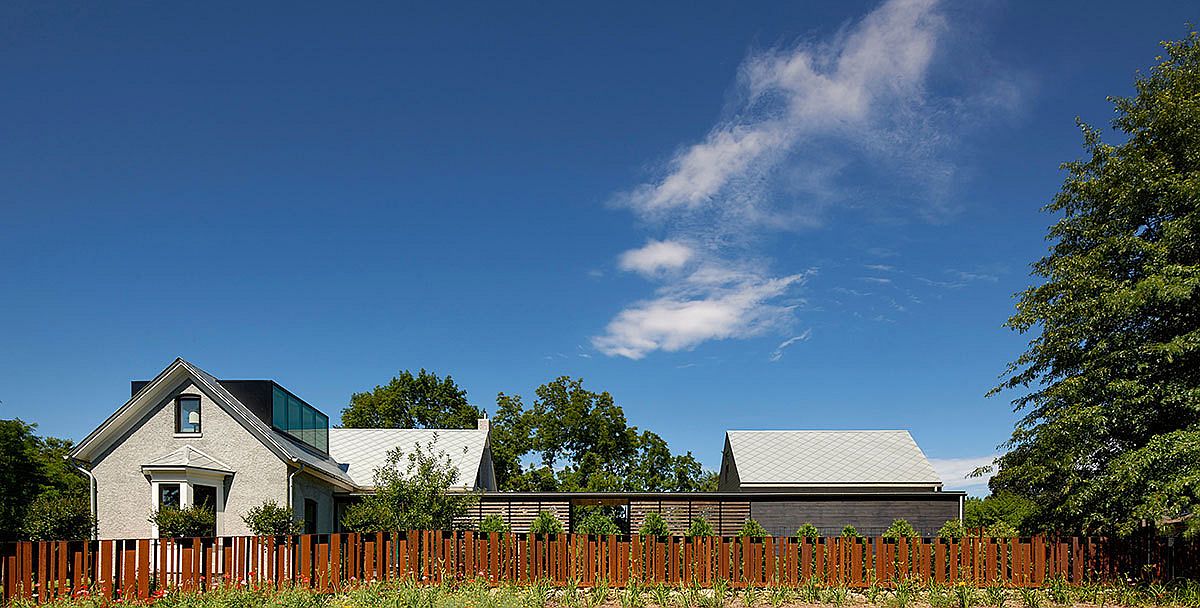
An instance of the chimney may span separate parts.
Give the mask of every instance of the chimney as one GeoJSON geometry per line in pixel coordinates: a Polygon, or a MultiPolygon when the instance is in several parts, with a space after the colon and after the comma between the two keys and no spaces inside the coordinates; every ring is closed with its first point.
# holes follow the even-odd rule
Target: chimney
{"type": "Polygon", "coordinates": [[[490,431],[490,422],[488,418],[478,418],[477,421],[477,429],[484,431],[490,431]]]}

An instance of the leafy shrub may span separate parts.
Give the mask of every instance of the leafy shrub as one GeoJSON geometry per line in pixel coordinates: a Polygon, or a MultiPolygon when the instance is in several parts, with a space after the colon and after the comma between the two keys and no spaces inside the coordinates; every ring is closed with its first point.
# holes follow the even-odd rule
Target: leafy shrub
{"type": "Polygon", "coordinates": [[[511,526],[498,514],[493,513],[485,516],[480,523],[479,530],[482,533],[488,533],[492,532],[505,533],[511,532],[511,526]]]}
{"type": "Polygon", "coordinates": [[[164,507],[152,513],[148,520],[158,528],[160,536],[166,538],[177,538],[205,536],[211,534],[215,525],[215,518],[213,513],[209,511],[207,506],[200,505],[195,505],[185,508],[179,508],[171,506],[164,507]]]}
{"type": "Polygon", "coordinates": [[[816,526],[809,522],[805,522],[796,531],[795,536],[804,539],[814,540],[820,538],[820,531],[816,526]]]}
{"type": "Polygon", "coordinates": [[[917,532],[910,522],[904,519],[895,519],[882,535],[885,538],[895,539],[904,538],[914,538],[918,536],[917,532]]]}
{"type": "Polygon", "coordinates": [[[698,517],[692,520],[686,533],[686,536],[691,538],[698,537],[705,537],[716,536],[716,532],[706,518],[702,517],[698,517]]]}
{"type": "Polygon", "coordinates": [[[670,535],[670,530],[664,518],[657,512],[648,512],[643,523],[639,530],[639,534],[646,536],[661,537],[670,535]]]}
{"type": "Polygon", "coordinates": [[[595,535],[615,535],[620,534],[620,529],[611,518],[604,514],[599,512],[593,512],[584,516],[577,524],[575,530],[577,533],[595,535]]]}
{"type": "Polygon", "coordinates": [[[1019,531],[1009,523],[1001,520],[994,523],[987,527],[986,532],[987,536],[994,538],[1010,538],[1019,536],[1019,531]]]}
{"type": "Polygon", "coordinates": [[[840,536],[844,538],[861,538],[863,537],[857,530],[853,525],[847,524],[841,531],[840,536]]]}
{"type": "Polygon", "coordinates": [[[375,501],[365,500],[347,506],[342,517],[342,525],[347,529],[353,532],[374,532],[388,530],[388,514],[381,504],[375,501]]]}
{"type": "Polygon", "coordinates": [[[961,539],[966,536],[966,529],[961,520],[957,519],[952,519],[943,524],[938,531],[938,537],[942,539],[953,540],[961,539]]]}
{"type": "Polygon", "coordinates": [[[385,464],[374,471],[375,494],[364,497],[361,502],[347,510],[342,523],[355,532],[390,530],[450,530],[460,526],[455,526],[479,497],[449,490],[458,485],[459,471],[445,451],[435,450],[435,441],[430,441],[424,448],[418,443],[412,452],[406,454],[399,447],[388,452],[385,464]]]}
{"type": "Polygon", "coordinates": [[[739,531],[737,536],[740,538],[761,538],[771,536],[760,523],[752,518],[747,520],[739,531]]]}
{"type": "Polygon", "coordinates": [[[250,509],[247,514],[242,517],[243,521],[252,533],[257,536],[279,536],[302,533],[303,524],[295,518],[293,509],[281,506],[273,500],[266,500],[262,503],[250,509]]]}
{"type": "Polygon", "coordinates": [[[557,535],[563,533],[563,526],[559,519],[552,513],[548,511],[540,511],[531,524],[529,531],[532,534],[549,535],[557,535]]]}
{"type": "Polygon", "coordinates": [[[49,490],[36,497],[27,509],[22,525],[22,535],[29,540],[78,540],[89,539],[95,534],[97,522],[91,511],[89,499],[86,494],[78,492],[61,492],[57,490],[49,490]]]}

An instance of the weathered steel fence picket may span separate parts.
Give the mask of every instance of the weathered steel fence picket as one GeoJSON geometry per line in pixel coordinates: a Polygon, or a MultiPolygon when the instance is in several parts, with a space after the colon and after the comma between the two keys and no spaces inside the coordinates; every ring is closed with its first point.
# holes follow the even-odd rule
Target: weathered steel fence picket
{"type": "Polygon", "coordinates": [[[1040,586],[1057,579],[1077,584],[1123,576],[1157,581],[1200,576],[1200,545],[1157,538],[1126,540],[1095,538],[962,539],[956,542],[936,539],[772,538],[761,539],[562,535],[554,537],[474,532],[413,531],[393,533],[303,535],[283,537],[238,537],[31,542],[0,544],[0,599],[29,598],[42,602],[75,595],[150,598],[167,589],[201,590],[221,585],[301,586],[328,593],[368,581],[404,580],[435,584],[445,580],[526,583],[541,580],[592,586],[601,581],[618,588],[634,580],[649,583],[710,585],[721,579],[735,587],[803,584],[811,580],[830,586],[864,587],[873,583],[888,586],[904,580],[975,585],[1040,586]]]}

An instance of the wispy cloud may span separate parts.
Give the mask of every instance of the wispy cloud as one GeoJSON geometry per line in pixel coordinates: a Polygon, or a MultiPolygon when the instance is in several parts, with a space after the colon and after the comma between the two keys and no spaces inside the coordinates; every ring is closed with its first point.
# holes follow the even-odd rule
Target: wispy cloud
{"type": "MultiPolygon", "coordinates": [[[[922,216],[944,206],[955,169],[948,150],[972,103],[967,100],[931,97],[925,86],[946,25],[935,0],[888,0],[856,23],[850,24],[828,39],[751,53],[740,67],[733,101],[724,117],[697,142],[681,147],[646,181],[614,198],[653,227],[664,228],[665,237],[620,255],[617,266],[658,282],[654,297],[638,301],[618,312],[592,344],[605,354],[638,359],[656,351],[688,350],[706,341],[753,336],[793,324],[794,299],[806,273],[774,270],[775,262],[759,250],[765,233],[820,226],[833,208],[920,202],[922,216]]],[[[892,270],[890,265],[878,264],[867,267],[878,274],[892,270]]],[[[887,283],[886,277],[870,277],[869,282],[887,283]]]]}
{"type": "Polygon", "coordinates": [[[664,270],[676,270],[683,267],[694,255],[692,248],[682,242],[674,241],[661,241],[651,240],[643,247],[627,251],[620,256],[619,266],[622,270],[631,271],[650,276],[664,270]]]}
{"type": "Polygon", "coordinates": [[[605,354],[640,359],[657,349],[670,352],[690,349],[705,341],[754,336],[777,327],[790,311],[792,307],[772,302],[791,287],[803,282],[806,275],[802,273],[770,279],[757,274],[715,266],[702,266],[686,277],[661,288],[655,298],[635,303],[618,314],[607,326],[604,335],[593,338],[593,345],[605,354]]]}
{"type": "Polygon", "coordinates": [[[807,329],[800,334],[787,339],[779,344],[769,358],[769,361],[776,362],[783,358],[784,350],[796,343],[809,340],[811,336],[811,329],[807,329]]]}
{"type": "Polygon", "coordinates": [[[963,490],[973,495],[984,495],[988,493],[987,484],[992,475],[990,473],[980,477],[968,477],[968,475],[979,467],[991,465],[997,456],[993,454],[984,456],[955,458],[931,458],[930,462],[943,481],[944,488],[948,490],[963,490]]]}

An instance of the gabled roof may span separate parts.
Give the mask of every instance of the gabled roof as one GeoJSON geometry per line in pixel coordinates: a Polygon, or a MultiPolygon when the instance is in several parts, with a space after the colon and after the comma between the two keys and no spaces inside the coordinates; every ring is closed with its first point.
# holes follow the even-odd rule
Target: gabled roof
{"type": "Polygon", "coordinates": [[[346,489],[353,489],[353,482],[337,462],[329,456],[312,451],[266,425],[211,375],[181,358],[176,358],[166,369],[140,389],[135,395],[96,429],[72,449],[69,457],[88,462],[100,454],[138,421],[147,409],[155,406],[183,381],[189,380],[228,413],[282,460],[296,466],[302,465],[314,474],[346,489]]]}
{"type": "MultiPolygon", "coordinates": [[[[484,429],[387,429],[331,428],[329,432],[329,447],[331,456],[340,462],[349,463],[348,474],[356,485],[366,488],[374,487],[374,472],[385,465],[389,451],[398,448],[406,454],[414,452],[418,445],[424,451],[431,443],[434,452],[444,452],[459,472],[457,487],[473,489],[479,474],[484,452],[488,445],[488,431],[484,429]]],[[[407,461],[402,461],[399,468],[403,471],[407,461]]]]}
{"type": "Polygon", "coordinates": [[[941,479],[908,432],[901,430],[868,430],[864,431],[727,431],[727,443],[742,486],[827,486],[860,485],[864,486],[941,485],[941,479]]]}
{"type": "Polygon", "coordinates": [[[143,465],[143,469],[186,468],[201,469],[225,473],[233,473],[232,469],[226,464],[191,446],[184,446],[176,450],[143,465]]]}

